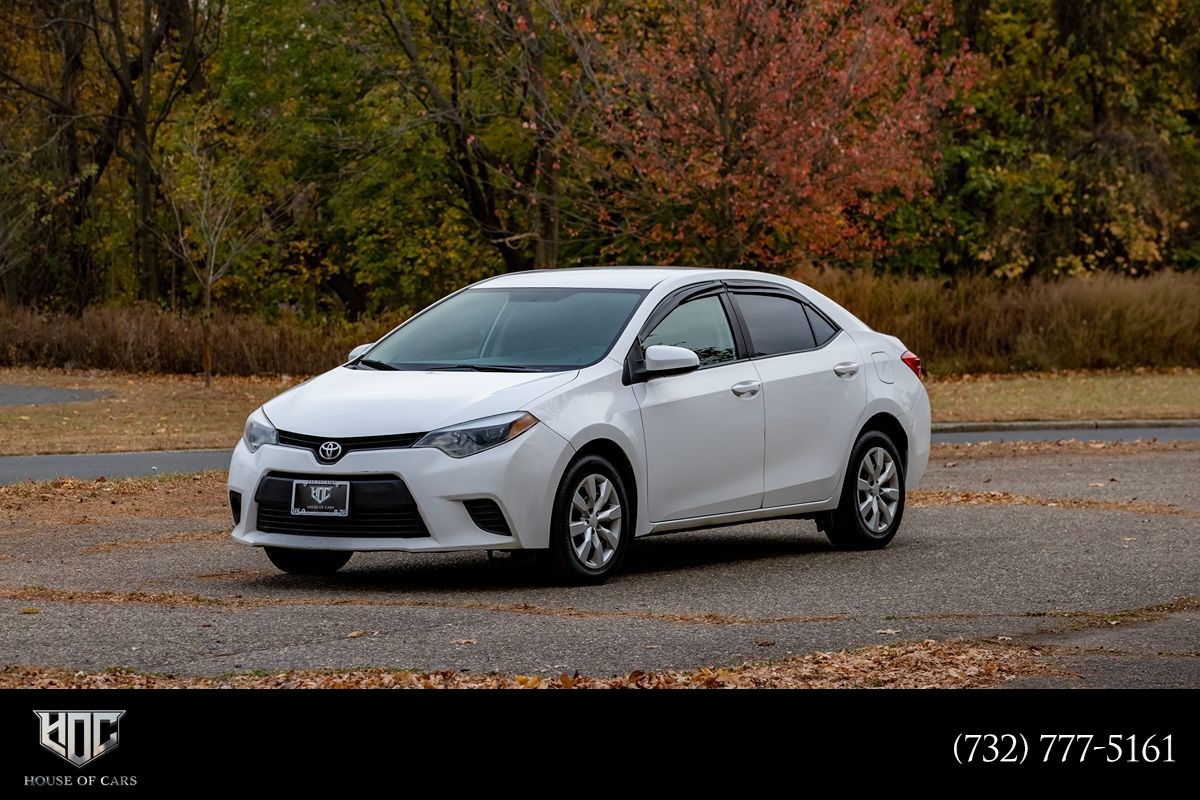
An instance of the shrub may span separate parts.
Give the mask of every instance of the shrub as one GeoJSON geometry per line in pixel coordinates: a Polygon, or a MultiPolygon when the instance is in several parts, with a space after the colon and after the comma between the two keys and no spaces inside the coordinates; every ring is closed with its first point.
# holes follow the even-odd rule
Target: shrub
{"type": "MultiPolygon", "coordinates": [[[[1200,274],[1165,272],[1140,279],[1105,273],[1059,280],[1003,283],[986,276],[955,279],[880,276],[864,271],[847,272],[827,270],[795,276],[837,300],[874,328],[898,336],[923,358],[932,374],[1095,368],[1200,366],[1200,274]]],[[[90,308],[79,317],[43,314],[24,308],[0,308],[0,365],[108,369],[172,373],[201,372],[201,331],[198,317],[169,313],[145,305],[121,308],[90,308]]],[[[400,321],[400,317],[355,323],[311,322],[288,316],[272,323],[257,317],[218,313],[214,322],[214,364],[217,374],[313,374],[340,364],[352,346],[374,340],[400,321]]]]}

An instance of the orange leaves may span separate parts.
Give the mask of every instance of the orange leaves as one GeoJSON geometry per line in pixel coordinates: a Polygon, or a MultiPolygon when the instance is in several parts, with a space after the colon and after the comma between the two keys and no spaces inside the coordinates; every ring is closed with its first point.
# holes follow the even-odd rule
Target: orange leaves
{"type": "Polygon", "coordinates": [[[619,82],[631,91],[627,106],[608,118],[607,137],[631,156],[622,166],[661,201],[656,212],[643,190],[614,199],[628,206],[624,216],[652,232],[666,215],[688,234],[678,246],[684,260],[723,266],[742,264],[767,267],[794,260],[797,247],[819,255],[853,247],[881,248],[883,241],[869,233],[882,207],[871,208],[872,197],[890,191],[908,198],[927,191],[936,112],[946,104],[960,82],[955,60],[938,62],[935,41],[942,19],[940,12],[910,16],[908,5],[898,0],[875,0],[850,6],[830,0],[794,7],[776,0],[725,0],[715,3],[692,0],[689,8],[669,18],[664,35],[634,52],[620,52],[619,82]]]}
{"type": "Polygon", "coordinates": [[[580,688],[647,689],[919,687],[986,687],[1026,675],[1059,674],[1036,650],[997,642],[945,642],[925,641],[803,656],[780,661],[677,671],[636,671],[613,677],[590,677],[575,673],[550,678],[536,675],[469,674],[452,670],[422,673],[376,669],[340,671],[300,671],[267,675],[236,675],[219,678],[149,675],[118,669],[96,674],[29,667],[0,667],[0,688],[25,687],[48,688],[176,688],[463,688],[576,689],[580,688]]]}

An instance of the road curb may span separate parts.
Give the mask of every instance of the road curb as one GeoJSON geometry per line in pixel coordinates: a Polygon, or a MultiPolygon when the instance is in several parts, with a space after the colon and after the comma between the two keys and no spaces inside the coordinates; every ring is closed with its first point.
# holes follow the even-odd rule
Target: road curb
{"type": "Polygon", "coordinates": [[[932,433],[1009,432],[1051,430],[1080,430],[1200,427],[1200,419],[1127,420],[1095,419],[1093,420],[1042,420],[999,422],[961,422],[933,423],[932,433]]]}

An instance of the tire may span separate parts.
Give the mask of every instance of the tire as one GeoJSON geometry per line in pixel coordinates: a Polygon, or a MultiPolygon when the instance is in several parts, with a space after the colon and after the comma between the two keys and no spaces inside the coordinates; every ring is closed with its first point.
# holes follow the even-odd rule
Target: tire
{"type": "Polygon", "coordinates": [[[555,577],[569,584],[600,584],[609,579],[620,566],[633,535],[633,518],[626,488],[619,472],[609,460],[599,455],[591,455],[581,458],[568,467],[559,485],[552,513],[548,565],[555,577]]]}
{"type": "Polygon", "coordinates": [[[286,573],[296,575],[321,576],[334,574],[349,561],[354,551],[334,551],[295,549],[272,547],[265,547],[266,555],[277,568],[286,573]]]}
{"type": "Polygon", "coordinates": [[[834,548],[846,550],[867,550],[883,548],[894,538],[901,524],[906,499],[904,465],[891,438],[879,431],[867,431],[862,434],[852,449],[838,507],[817,520],[834,548]]]}

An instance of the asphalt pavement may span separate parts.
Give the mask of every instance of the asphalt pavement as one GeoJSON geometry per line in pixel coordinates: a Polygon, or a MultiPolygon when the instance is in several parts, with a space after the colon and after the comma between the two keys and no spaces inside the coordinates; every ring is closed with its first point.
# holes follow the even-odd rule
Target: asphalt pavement
{"type": "Polygon", "coordinates": [[[621,574],[602,587],[552,586],[518,560],[489,561],[480,553],[435,555],[357,554],[342,572],[330,578],[297,578],[279,574],[260,551],[230,542],[221,508],[205,508],[186,518],[74,519],[51,524],[9,515],[0,550],[0,662],[94,670],[123,666],[158,672],[219,675],[233,671],[380,666],[411,669],[608,674],[631,670],[722,665],[888,642],[966,637],[1037,643],[1077,676],[1031,680],[1032,685],[1103,686],[1200,686],[1200,611],[1178,610],[1147,621],[1110,625],[1104,616],[1200,595],[1200,498],[1191,480],[1200,465],[1200,452],[1182,451],[1115,456],[1102,453],[934,461],[922,488],[1035,495],[1045,503],[911,505],[898,538],[883,552],[834,552],[809,521],[777,521],[657,537],[636,543],[621,574]]]}
{"type": "Polygon", "coordinates": [[[38,405],[89,401],[106,397],[107,393],[98,391],[39,386],[31,386],[8,384],[0,384],[0,407],[9,406],[38,405]]]}
{"type": "Polygon", "coordinates": [[[114,478],[138,477],[160,474],[186,473],[228,468],[232,452],[232,448],[216,450],[187,450],[86,454],[24,456],[0,456],[0,484],[9,484],[27,480],[36,481],[50,480],[61,477],[70,477],[90,479],[99,477],[114,478]]]}

